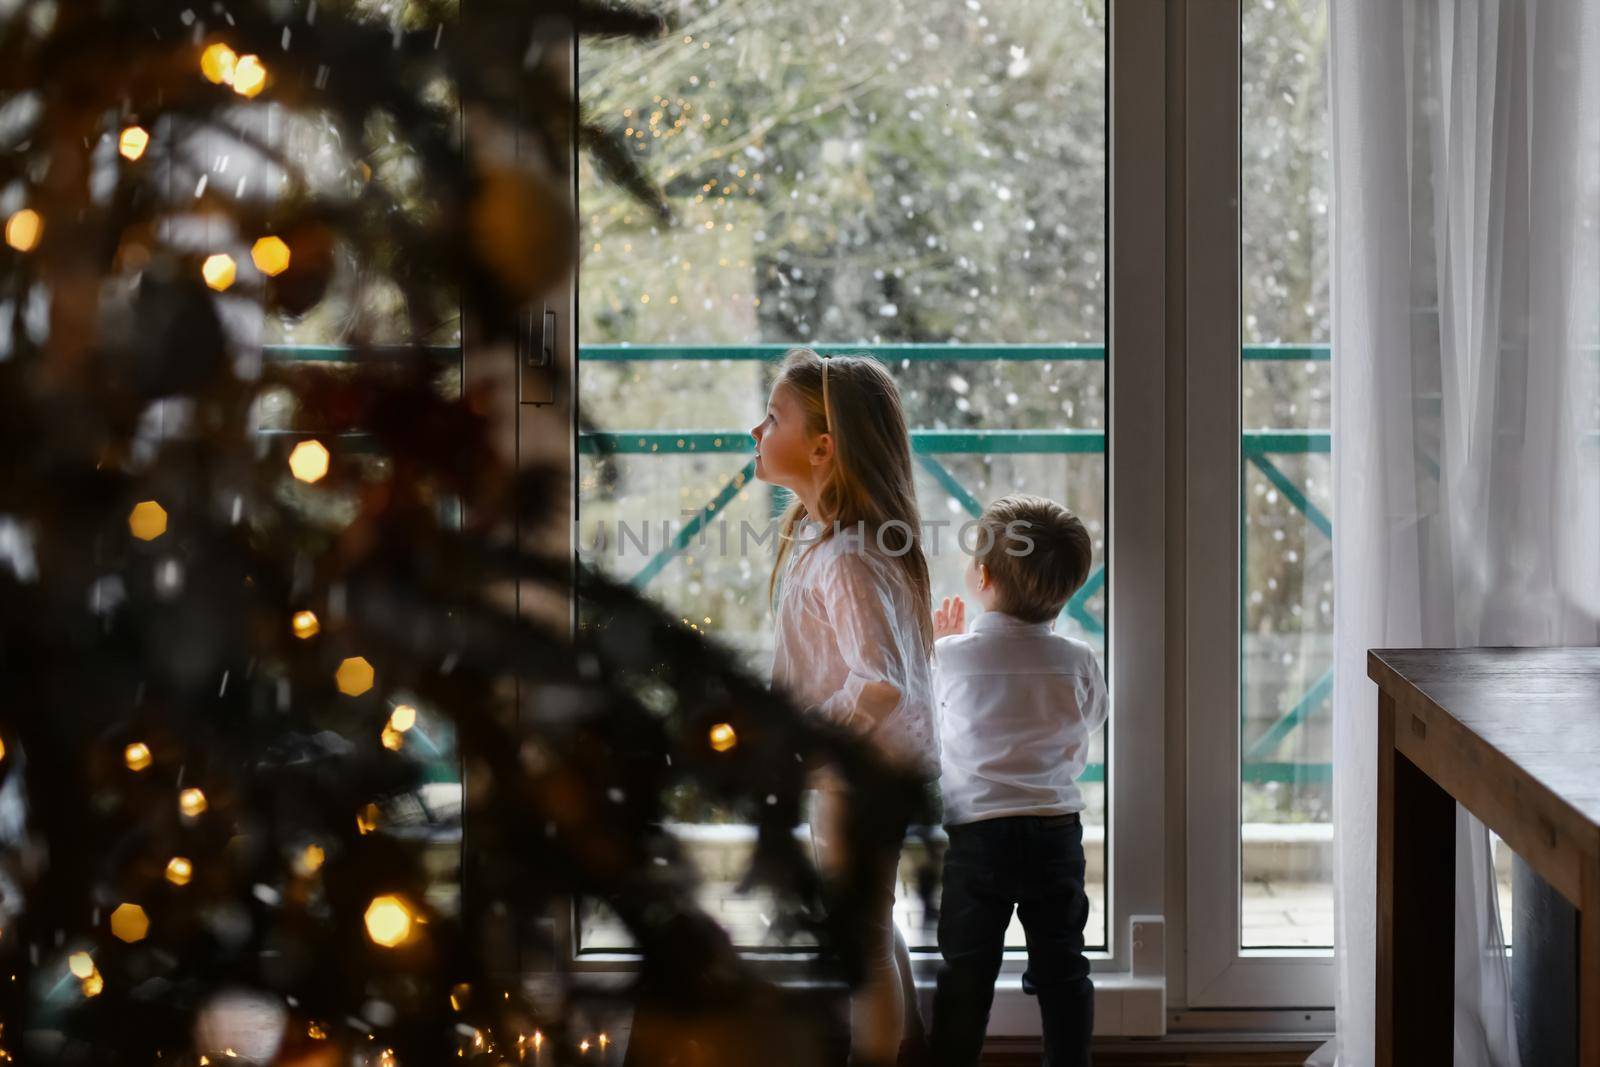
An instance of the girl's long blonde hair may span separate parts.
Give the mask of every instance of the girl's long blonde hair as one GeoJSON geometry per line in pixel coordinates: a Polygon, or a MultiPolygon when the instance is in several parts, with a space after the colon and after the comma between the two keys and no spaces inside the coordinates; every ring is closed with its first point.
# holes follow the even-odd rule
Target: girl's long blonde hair
{"type": "Polygon", "coordinates": [[[775,384],[789,387],[804,407],[808,433],[832,435],[834,462],[817,501],[821,515],[809,516],[802,502],[795,500],[783,515],[774,567],[769,582],[769,600],[774,594],[779,574],[793,549],[797,525],[812,518],[827,526],[823,541],[836,529],[861,527],[863,543],[882,544],[903,569],[913,594],[925,649],[932,646],[931,584],[927,562],[922,548],[920,518],[914,488],[910,441],[898,389],[882,364],[868,356],[822,356],[808,348],[794,348],[784,356],[775,384]]]}

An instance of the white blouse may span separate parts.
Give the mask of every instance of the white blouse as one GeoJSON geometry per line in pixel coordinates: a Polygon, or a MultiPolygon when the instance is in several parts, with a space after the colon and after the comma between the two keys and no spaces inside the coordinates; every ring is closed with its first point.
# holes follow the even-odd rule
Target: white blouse
{"type": "Polygon", "coordinates": [[[869,737],[889,760],[933,776],[939,772],[938,738],[934,718],[931,667],[919,624],[924,607],[918,604],[898,559],[877,549],[873,535],[857,536],[849,529],[816,543],[821,526],[813,521],[796,530],[797,539],[780,578],[772,684],[784,688],[803,709],[869,737]]]}

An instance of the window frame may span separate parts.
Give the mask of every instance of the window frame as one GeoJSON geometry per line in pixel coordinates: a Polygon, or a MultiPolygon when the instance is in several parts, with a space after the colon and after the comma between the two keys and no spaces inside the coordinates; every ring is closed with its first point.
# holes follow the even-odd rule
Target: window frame
{"type": "Polygon", "coordinates": [[[1242,421],[1242,363],[1240,258],[1241,0],[1212,0],[1188,6],[1185,29],[1185,151],[1206,162],[1185,171],[1185,378],[1184,628],[1188,667],[1183,684],[1188,723],[1186,759],[1186,915],[1208,917],[1187,927],[1186,1002],[1192,1008],[1325,1008],[1333,1004],[1333,950],[1320,949],[1242,949],[1240,726],[1242,421]]]}
{"type": "MultiPolygon", "coordinates": [[[[1207,1019],[1283,1032],[1327,1030],[1332,996],[1332,953],[1239,950],[1239,707],[1240,293],[1239,276],[1240,0],[1177,3],[1108,0],[1107,6],[1107,290],[1106,294],[1107,674],[1113,699],[1107,739],[1106,950],[1091,954],[1103,1034],[1143,1034],[1208,1028],[1207,1019]],[[1131,924],[1165,923],[1165,941],[1135,949],[1131,924]],[[1186,166],[1191,152],[1204,166],[1186,166]]],[[[517,404],[519,462],[551,418],[566,421],[573,515],[577,515],[577,274],[549,297],[559,316],[556,402],[542,407],[517,404]]],[[[1025,953],[1006,953],[990,1033],[1037,1036],[1037,1008],[1019,989],[1025,953]]],[[[638,957],[620,952],[577,952],[575,904],[550,917],[567,968],[594,973],[632,971],[638,957]]],[[[807,965],[793,955],[750,954],[776,980],[804,980],[807,965]]],[[[919,987],[931,981],[939,960],[936,953],[913,954],[919,987]]],[[[575,37],[566,51],[576,95],[579,56],[575,37]]],[[[576,144],[569,193],[578,219],[576,144]]]]}

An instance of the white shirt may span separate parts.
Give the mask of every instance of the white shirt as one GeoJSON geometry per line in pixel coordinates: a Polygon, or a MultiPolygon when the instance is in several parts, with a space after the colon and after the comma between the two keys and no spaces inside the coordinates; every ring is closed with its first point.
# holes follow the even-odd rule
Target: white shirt
{"type": "Polygon", "coordinates": [[[1027,623],[996,611],[980,614],[968,633],[941,638],[935,645],[935,692],[941,715],[941,788],[946,826],[1005,816],[1065,814],[1082,811],[1084,804],[1077,782],[1086,766],[1091,735],[1105,723],[1109,709],[1104,675],[1089,645],[1053,632],[1051,622],[1027,623]]]}
{"type": "Polygon", "coordinates": [[[920,620],[927,607],[918,603],[899,560],[877,549],[872,534],[856,537],[848,530],[815,543],[820,527],[810,522],[800,532],[812,540],[798,540],[785,565],[777,604],[773,681],[808,711],[869,737],[890,760],[934,776],[939,766],[933,707],[931,666],[921,638],[920,620]],[[887,683],[899,696],[891,708],[861,698],[872,683],[887,683]]]}

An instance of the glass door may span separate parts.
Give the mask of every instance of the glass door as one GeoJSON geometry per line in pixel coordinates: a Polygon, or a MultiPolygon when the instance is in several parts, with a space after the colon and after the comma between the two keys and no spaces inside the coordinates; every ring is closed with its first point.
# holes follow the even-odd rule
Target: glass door
{"type": "MultiPolygon", "coordinates": [[[[936,597],[961,591],[959,529],[995,497],[1021,490],[1060,499],[1083,518],[1097,541],[1094,573],[1057,625],[1107,655],[1107,17],[1103,0],[896,0],[867,6],[835,0],[795,6],[740,0],[711,4],[666,3],[672,33],[653,44],[582,44],[578,80],[587,119],[622,131],[637,159],[666,192],[663,212],[651,213],[587,161],[578,178],[582,262],[578,280],[579,559],[650,591],[689,627],[742,649],[756,673],[770,669],[770,523],[785,501],[754,479],[749,428],[761,418],[775,362],[792,345],[877,356],[894,374],[908,408],[936,597]]],[[[672,797],[676,831],[699,863],[701,899],[741,946],[776,949],[762,902],[734,891],[754,835],[732,814],[689,794],[672,797]]],[[[1086,782],[1091,944],[1108,949],[1107,760],[1101,737],[1086,782]]],[[[625,951],[619,929],[597,905],[584,906],[578,923],[580,951],[625,951]]],[[[934,937],[914,885],[901,884],[898,918],[909,944],[930,950],[934,937]]]]}

